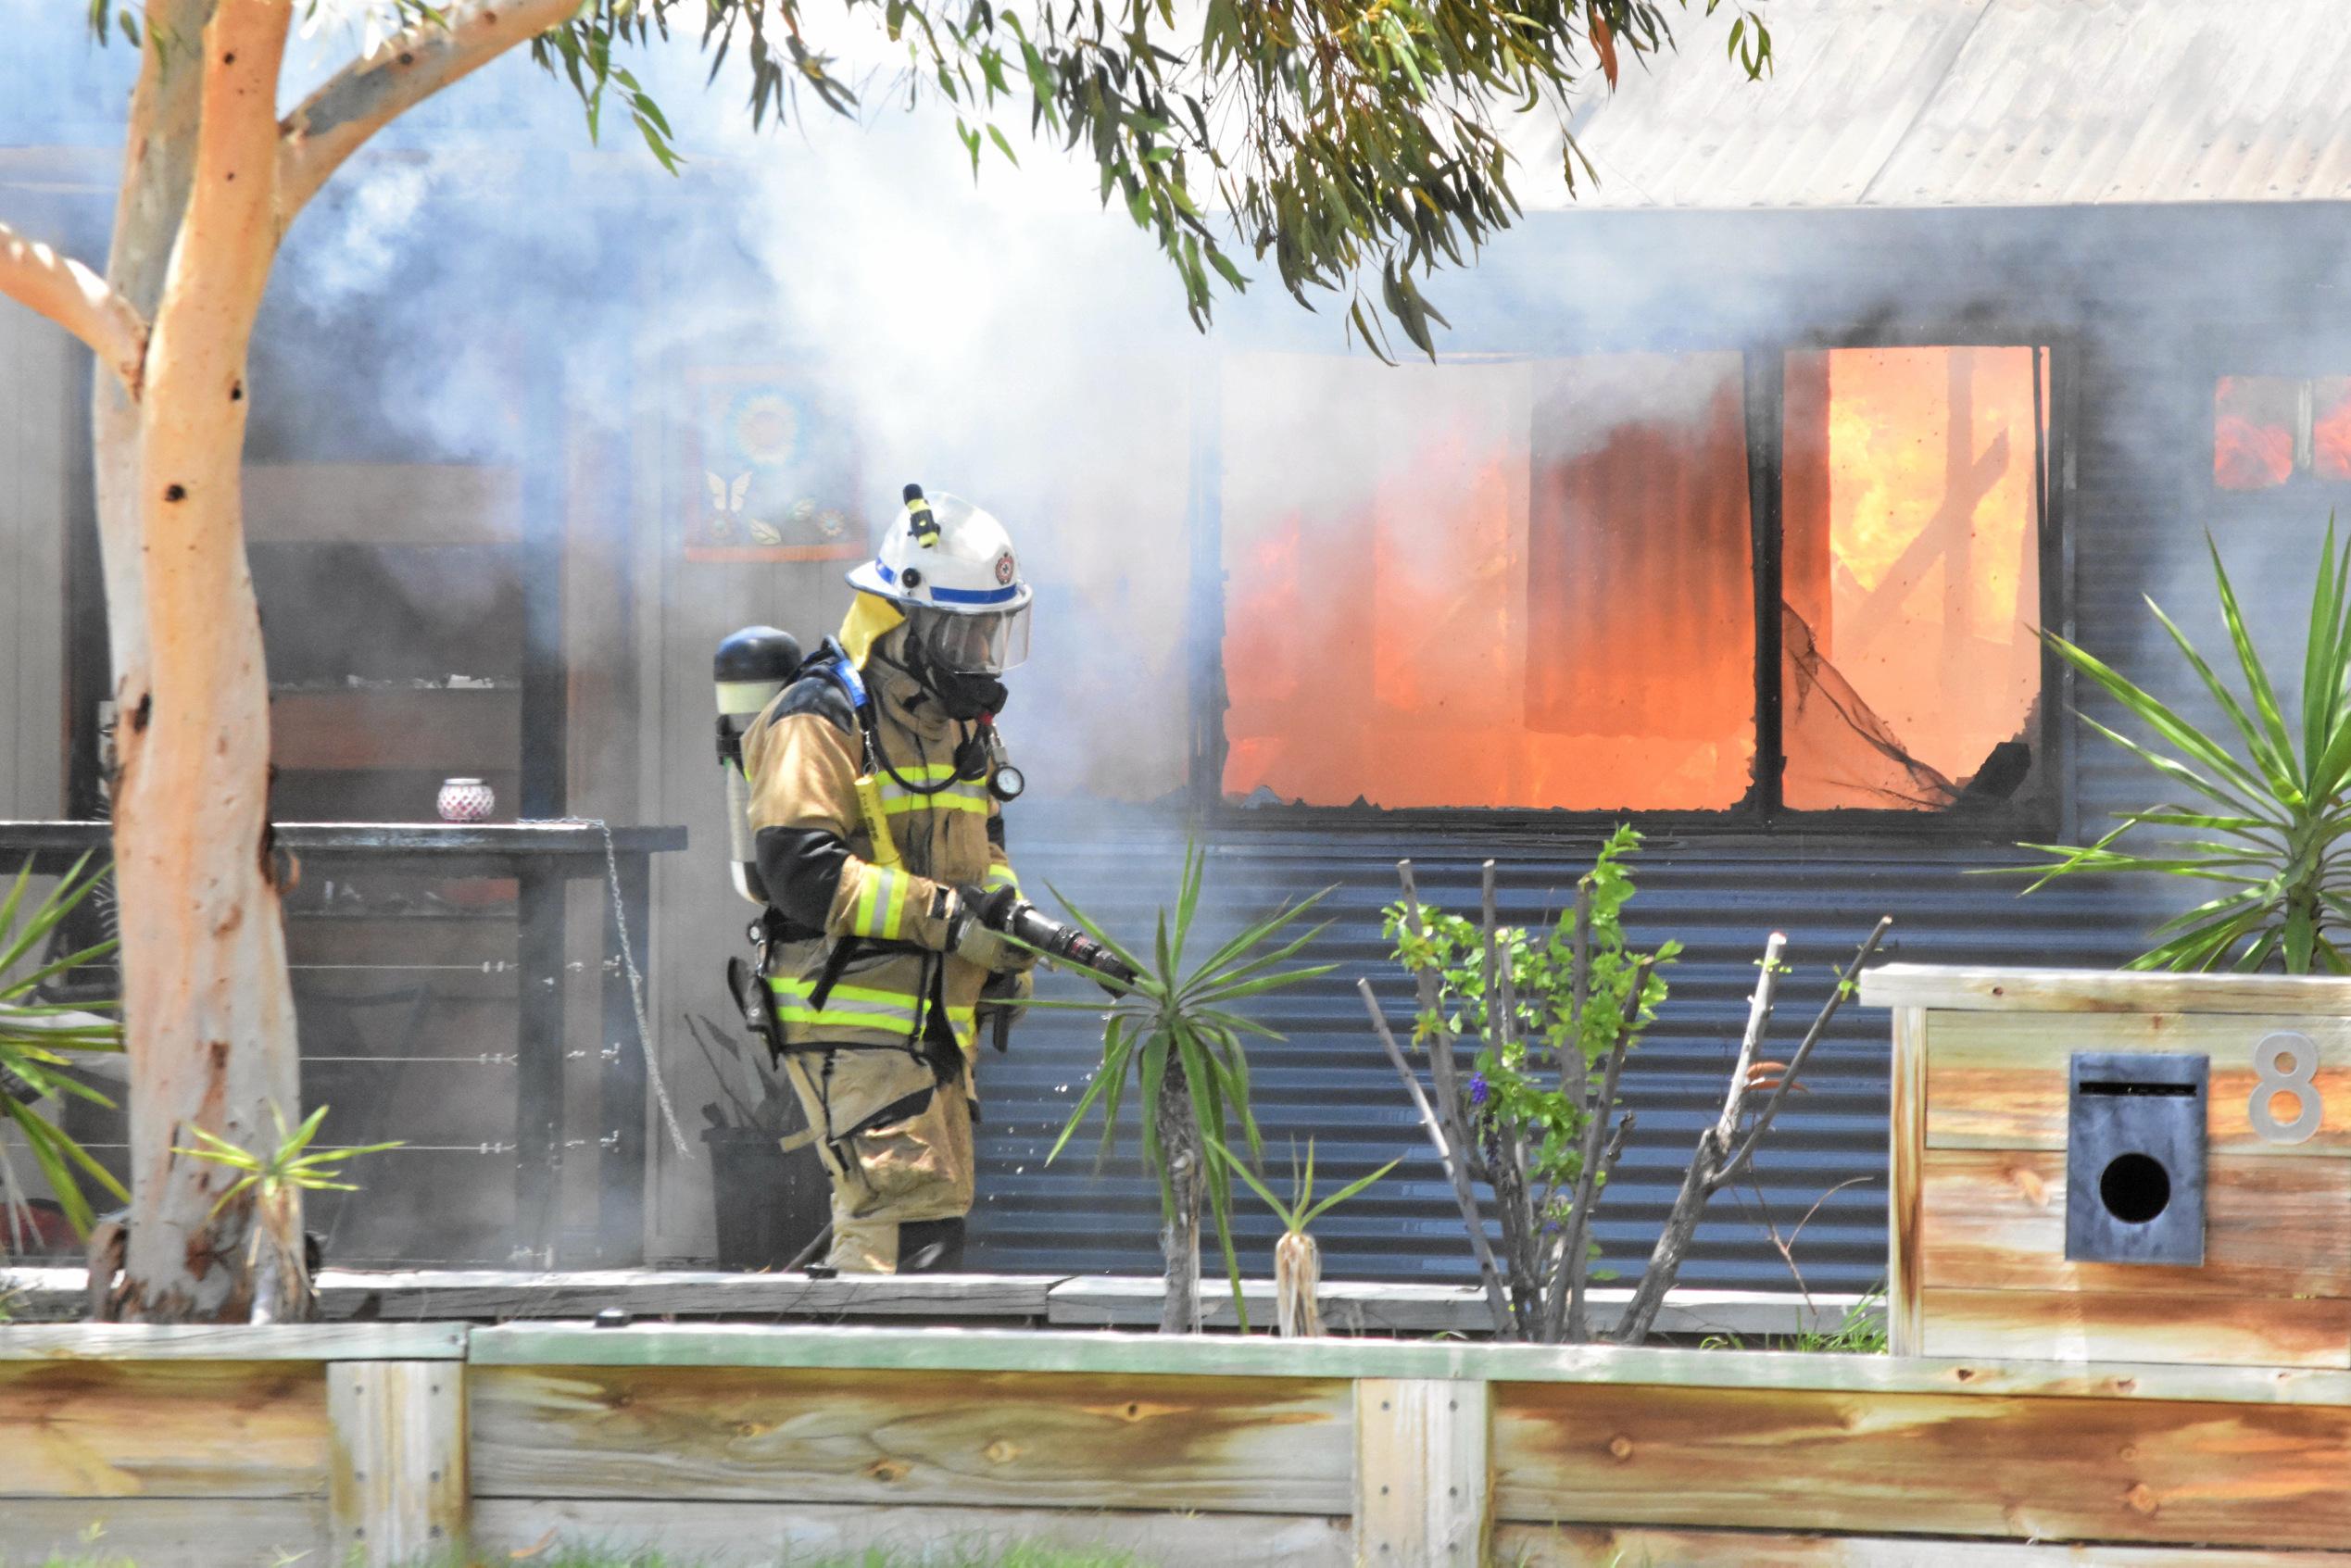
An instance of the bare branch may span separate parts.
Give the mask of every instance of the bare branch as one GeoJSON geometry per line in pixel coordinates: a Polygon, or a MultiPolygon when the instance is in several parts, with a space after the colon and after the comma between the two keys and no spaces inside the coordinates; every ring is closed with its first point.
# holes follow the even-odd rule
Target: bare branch
{"type": "Polygon", "coordinates": [[[1632,1041],[1644,993],[1655,964],[1654,957],[1643,957],[1636,963],[1598,1094],[1588,1113],[1577,1187],[1570,1207],[1569,1224],[1547,1304],[1547,1327],[1553,1339],[1564,1331],[1578,1340],[1588,1336],[1581,1310],[1591,1214],[1608,1163],[1603,1154],[1603,1138],[1621,1139],[1629,1115],[1611,1132],[1622,1068],[1632,1041]]]}
{"type": "Polygon", "coordinates": [[[1682,1183],[1641,1277],[1613,1335],[1617,1343],[1630,1346],[1642,1344],[1676,1276],[1733,1143],[1756,1054],[1770,1019],[1786,937],[1775,931],[1768,936],[1741,1043],[1717,1122],[1701,1131],[1682,1183]]]}
{"type": "Polygon", "coordinates": [[[1512,1330],[1512,1316],[1465,1163],[1452,1150],[1444,1131],[1419,1081],[1390,1031],[1368,980],[1358,980],[1358,988],[1376,1031],[1406,1087],[1452,1185],[1479,1268],[1497,1335],[1507,1338],[1512,1330]]]}
{"type": "Polygon", "coordinates": [[[1751,1156],[1792,1089],[1813,1049],[1842,1005],[1860,969],[1873,957],[1893,922],[1891,916],[1882,917],[1839,978],[1830,995],[1781,1075],[1779,1085],[1725,1161],[1715,1182],[1717,1187],[1733,1180],[1751,1156]]]}
{"type": "Polygon", "coordinates": [[[440,22],[424,21],[383,43],[371,55],[351,61],[315,91],[282,122],[279,225],[281,232],[340,166],[377,131],[410,108],[508,51],[563,23],[579,10],[579,0],[470,0],[446,8],[440,22]]]}
{"type": "Polygon", "coordinates": [[[149,329],[144,318],[92,269],[46,245],[31,241],[0,223],[0,294],[12,297],[82,341],[135,400],[139,394],[149,329]]]}

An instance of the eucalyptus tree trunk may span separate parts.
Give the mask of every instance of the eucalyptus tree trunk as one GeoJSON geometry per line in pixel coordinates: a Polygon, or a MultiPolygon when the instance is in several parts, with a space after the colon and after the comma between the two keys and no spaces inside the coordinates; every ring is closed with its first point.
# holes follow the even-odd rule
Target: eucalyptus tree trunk
{"type": "Polygon", "coordinates": [[[299,1072],[280,898],[282,860],[269,841],[269,685],[243,531],[241,483],[249,338],[282,235],[312,194],[374,132],[428,95],[576,12],[578,0],[470,0],[453,5],[340,71],[281,120],[276,94],[295,0],[147,0],[108,263],[103,274],[0,225],[0,291],[76,334],[99,358],[91,420],[117,725],[112,808],[130,1094],[132,1198],[128,1226],[93,1239],[94,1310],[134,1320],[234,1321],[307,1311],[298,1194],[290,1193],[257,1235],[253,1195],[219,1204],[230,1171],[175,1152],[193,1127],[261,1153],[268,1128],[299,1120],[299,1072]]]}
{"type": "Polygon", "coordinates": [[[1205,1173],[1205,1151],[1184,1070],[1171,1050],[1169,1066],[1163,1077],[1151,1114],[1174,1202],[1163,1215],[1161,1238],[1166,1281],[1160,1331],[1165,1334],[1197,1333],[1201,1325],[1200,1293],[1201,1261],[1200,1226],[1205,1173]]]}

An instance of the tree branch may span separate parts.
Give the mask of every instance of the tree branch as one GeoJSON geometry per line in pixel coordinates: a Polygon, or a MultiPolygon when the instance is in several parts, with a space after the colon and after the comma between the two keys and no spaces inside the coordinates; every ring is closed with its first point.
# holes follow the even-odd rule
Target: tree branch
{"type": "Polygon", "coordinates": [[[470,0],[447,8],[441,23],[422,22],[389,39],[369,56],[351,61],[316,90],[282,122],[278,225],[282,232],[337,169],[377,131],[410,108],[508,51],[565,22],[580,9],[580,0],[470,0]]]}
{"type": "Polygon", "coordinates": [[[1767,939],[1741,1043],[1718,1121],[1701,1131],[1681,1185],[1643,1273],[1612,1336],[1618,1345],[1638,1346],[1643,1342],[1676,1276],[1733,1143],[1755,1058],[1771,1016],[1786,937],[1774,931],[1767,939]]]}
{"type": "Polygon", "coordinates": [[[92,269],[47,245],[28,240],[0,223],[0,294],[15,299],[71,333],[87,346],[135,400],[139,394],[149,330],[145,319],[92,269]]]}
{"type": "Polygon", "coordinates": [[[1846,998],[1860,970],[1874,955],[1892,924],[1892,916],[1882,917],[1837,981],[1829,998],[1782,1073],[1775,1092],[1753,1120],[1743,1136],[1727,1156],[1715,1184],[1717,1188],[1735,1179],[1775,1119],[1820,1038],[1846,998]]]}
{"type": "Polygon", "coordinates": [[[1472,1187],[1465,1159],[1451,1147],[1448,1136],[1410,1064],[1395,1040],[1367,979],[1358,979],[1358,988],[1377,1035],[1403,1082],[1452,1184],[1480,1272],[1497,1336],[1507,1338],[1512,1332],[1513,1319],[1472,1187]]]}
{"type": "MultiPolygon", "coordinates": [[[[1654,970],[1654,957],[1644,957],[1636,963],[1595,1101],[1588,1109],[1577,1187],[1571,1201],[1567,1229],[1547,1301],[1546,1334],[1553,1342],[1564,1332],[1579,1341],[1589,1336],[1582,1310],[1587,1261],[1585,1254],[1594,1206],[1609,1162],[1603,1156],[1603,1142],[1612,1139],[1620,1140],[1630,1119],[1629,1114],[1611,1131],[1624,1062],[1633,1041],[1645,988],[1654,970]]],[[[1575,1047],[1578,1062],[1582,1060],[1579,1041],[1575,1047]]],[[[1579,902],[1579,910],[1589,910],[1589,902],[1579,902]]]]}

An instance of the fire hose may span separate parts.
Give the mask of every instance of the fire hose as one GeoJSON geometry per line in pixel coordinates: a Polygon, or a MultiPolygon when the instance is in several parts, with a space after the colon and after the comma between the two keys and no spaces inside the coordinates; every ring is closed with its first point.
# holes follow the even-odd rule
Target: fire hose
{"type": "MultiPolygon", "coordinates": [[[[966,889],[965,894],[982,925],[1042,954],[1087,971],[1114,995],[1122,994],[1138,981],[1139,973],[1101,943],[1076,927],[1054,920],[1007,885],[987,895],[966,889]]],[[[992,1043],[1000,1053],[1008,1048],[1012,1014],[1010,1008],[998,1008],[993,1016],[992,1043]]]]}

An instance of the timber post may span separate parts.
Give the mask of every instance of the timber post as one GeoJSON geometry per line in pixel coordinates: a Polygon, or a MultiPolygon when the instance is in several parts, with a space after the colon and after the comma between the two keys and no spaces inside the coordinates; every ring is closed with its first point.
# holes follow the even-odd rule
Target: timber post
{"type": "Polygon", "coordinates": [[[1355,1483],[1354,1526],[1357,1562],[1364,1568],[1479,1568],[1488,1561],[1490,1543],[1490,1384],[1468,1380],[1367,1378],[1355,1382],[1355,1483]]]}
{"type": "Polygon", "coordinates": [[[471,1480],[467,1454],[464,1363],[446,1360],[331,1362],[326,1369],[330,1452],[328,1512],[333,1561],[379,1568],[438,1559],[462,1548],[468,1537],[471,1480]]]}

